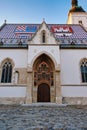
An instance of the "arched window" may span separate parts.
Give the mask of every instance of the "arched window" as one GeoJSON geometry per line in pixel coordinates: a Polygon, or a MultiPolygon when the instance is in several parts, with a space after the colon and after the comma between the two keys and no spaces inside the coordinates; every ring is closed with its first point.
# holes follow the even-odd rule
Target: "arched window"
{"type": "Polygon", "coordinates": [[[12,73],[12,64],[8,61],[6,61],[2,67],[2,72],[1,83],[11,83],[12,73]]]}
{"type": "Polygon", "coordinates": [[[45,43],[46,41],[45,31],[43,31],[42,34],[42,43],[45,43]]]}
{"type": "Polygon", "coordinates": [[[80,65],[81,69],[82,82],[87,82],[87,59],[83,59],[81,62],[81,67],[80,65]]]}
{"type": "Polygon", "coordinates": [[[18,84],[19,76],[19,72],[17,70],[15,73],[15,84],[18,84]]]}

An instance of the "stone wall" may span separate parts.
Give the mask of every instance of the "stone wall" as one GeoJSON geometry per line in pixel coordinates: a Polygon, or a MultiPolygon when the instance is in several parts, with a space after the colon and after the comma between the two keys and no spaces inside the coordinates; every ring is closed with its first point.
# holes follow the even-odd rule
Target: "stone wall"
{"type": "Polygon", "coordinates": [[[25,68],[15,68],[15,73],[17,71],[19,73],[18,78],[18,84],[27,84],[27,69],[25,68]]]}
{"type": "Polygon", "coordinates": [[[63,96],[62,101],[63,104],[76,105],[87,105],[87,97],[64,97],[63,96]]]}
{"type": "Polygon", "coordinates": [[[21,97],[17,98],[18,97],[12,98],[14,97],[10,98],[5,97],[7,98],[1,98],[0,96],[0,104],[25,104],[26,103],[25,99],[26,101],[25,97],[21,97]]]}

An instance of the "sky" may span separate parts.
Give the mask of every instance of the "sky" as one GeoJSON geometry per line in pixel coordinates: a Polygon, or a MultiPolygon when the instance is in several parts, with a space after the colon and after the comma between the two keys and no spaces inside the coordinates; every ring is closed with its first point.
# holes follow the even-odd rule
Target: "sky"
{"type": "MultiPolygon", "coordinates": [[[[0,27],[3,24],[6,19],[7,23],[33,23],[38,24],[42,23],[43,19],[45,19],[45,22],[51,24],[51,23],[56,24],[66,24],[68,16],[69,9],[71,8],[71,0],[0,0],[0,27]]],[[[87,13],[87,0],[78,0],[78,5],[83,7],[83,8],[87,13]]]]}

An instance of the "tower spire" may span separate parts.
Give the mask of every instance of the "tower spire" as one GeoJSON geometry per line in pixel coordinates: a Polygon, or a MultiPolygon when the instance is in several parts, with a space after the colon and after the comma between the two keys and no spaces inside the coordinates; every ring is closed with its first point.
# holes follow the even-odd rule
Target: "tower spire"
{"type": "Polygon", "coordinates": [[[78,0],[72,0],[72,7],[78,6],[78,0]]]}
{"type": "Polygon", "coordinates": [[[80,6],[78,6],[78,0],[71,0],[72,7],[69,11],[69,13],[72,12],[85,12],[85,10],[80,6]]]}

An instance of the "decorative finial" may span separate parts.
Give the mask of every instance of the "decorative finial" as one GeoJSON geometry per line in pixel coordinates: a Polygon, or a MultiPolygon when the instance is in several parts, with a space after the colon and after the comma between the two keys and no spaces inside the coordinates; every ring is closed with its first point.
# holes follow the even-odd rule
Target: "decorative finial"
{"type": "Polygon", "coordinates": [[[6,24],[6,20],[4,20],[5,25],[6,24]]]}
{"type": "Polygon", "coordinates": [[[72,7],[77,6],[78,6],[78,0],[72,0],[72,7]]]}
{"type": "Polygon", "coordinates": [[[43,22],[45,22],[45,18],[43,18],[43,22]]]}

